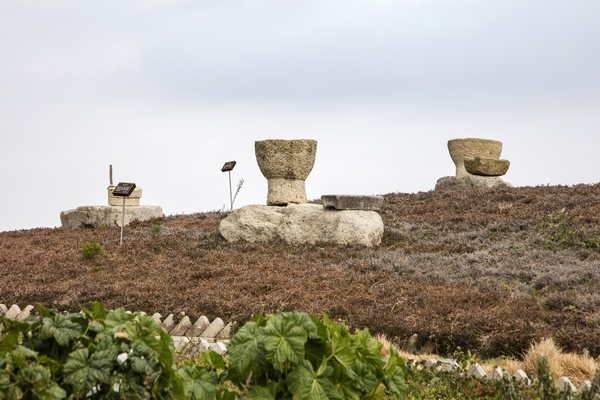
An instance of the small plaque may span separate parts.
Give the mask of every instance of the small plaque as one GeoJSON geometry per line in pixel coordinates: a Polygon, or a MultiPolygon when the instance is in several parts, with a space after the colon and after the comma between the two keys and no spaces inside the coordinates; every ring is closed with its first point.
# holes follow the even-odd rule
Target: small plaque
{"type": "Polygon", "coordinates": [[[127,197],[131,195],[133,191],[136,187],[136,183],[126,183],[120,182],[113,191],[112,193],[114,196],[118,196],[127,197]]]}
{"type": "Polygon", "coordinates": [[[232,171],[236,164],[236,161],[229,161],[231,162],[226,162],[222,168],[222,172],[232,171]]]}

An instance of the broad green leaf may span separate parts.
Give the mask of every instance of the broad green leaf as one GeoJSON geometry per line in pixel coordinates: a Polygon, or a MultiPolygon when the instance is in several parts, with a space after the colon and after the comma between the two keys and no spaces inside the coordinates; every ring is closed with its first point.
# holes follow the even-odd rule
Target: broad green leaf
{"type": "Polygon", "coordinates": [[[134,315],[126,313],[125,308],[118,308],[117,310],[108,313],[104,320],[104,325],[111,333],[120,332],[124,330],[126,325],[129,321],[133,320],[134,315]]]}
{"type": "Polygon", "coordinates": [[[251,370],[255,380],[260,379],[266,370],[267,363],[264,345],[259,339],[258,326],[256,322],[248,322],[236,333],[230,342],[228,347],[229,361],[229,368],[239,375],[239,383],[245,382],[251,370]]]}
{"type": "Polygon", "coordinates": [[[88,349],[80,349],[69,354],[63,370],[65,383],[71,385],[75,393],[80,395],[86,393],[94,386],[101,383],[109,383],[113,359],[113,352],[109,350],[100,351],[95,353],[90,356],[88,349]]]}
{"type": "Polygon", "coordinates": [[[382,356],[381,351],[382,347],[382,343],[372,338],[367,328],[360,330],[356,330],[355,337],[359,339],[359,345],[357,351],[360,355],[362,360],[363,361],[378,367],[382,364],[382,356]]]}
{"type": "Polygon", "coordinates": [[[348,369],[340,364],[335,364],[332,366],[333,372],[330,378],[332,382],[332,391],[331,398],[345,400],[358,400],[362,394],[362,391],[356,388],[354,382],[348,376],[348,369]]]}
{"type": "Polygon", "coordinates": [[[176,371],[183,381],[184,391],[186,398],[194,400],[207,400],[215,398],[216,388],[216,383],[217,379],[216,374],[211,373],[204,368],[199,366],[195,366],[190,363],[188,363],[181,367],[176,371]]]}
{"type": "Polygon", "coordinates": [[[56,383],[52,383],[51,385],[42,389],[40,388],[34,388],[32,392],[40,399],[47,400],[58,400],[66,398],[66,391],[56,384],[56,383]]]}
{"type": "Polygon", "coordinates": [[[331,371],[331,367],[327,366],[317,372],[315,372],[310,362],[303,360],[290,374],[288,378],[288,388],[293,395],[293,399],[308,400],[327,400],[332,392],[332,382],[327,378],[331,371]]]}
{"type": "Polygon", "coordinates": [[[283,312],[282,314],[285,318],[294,323],[295,326],[302,327],[307,333],[308,337],[317,337],[317,328],[311,318],[308,314],[296,311],[292,312],[283,312]]]}
{"type": "Polygon", "coordinates": [[[275,389],[276,385],[273,384],[266,387],[264,386],[259,386],[253,385],[250,389],[247,398],[250,400],[276,400],[276,394],[275,389]]]}
{"type": "Polygon", "coordinates": [[[357,346],[357,341],[350,337],[345,337],[341,336],[339,332],[334,332],[331,337],[331,351],[334,356],[344,367],[349,368],[352,366],[355,359],[355,353],[357,346]]]}
{"type": "Polygon", "coordinates": [[[1,318],[1,324],[4,325],[4,329],[2,332],[3,336],[2,340],[0,344],[0,352],[8,352],[19,346],[21,334],[25,334],[30,331],[34,329],[38,324],[37,323],[23,322],[1,318]]]}
{"type": "Polygon", "coordinates": [[[222,356],[211,350],[211,351],[206,352],[202,352],[201,354],[204,361],[204,364],[209,366],[216,370],[217,369],[222,369],[226,368],[226,364],[222,356]]]}
{"type": "Polygon", "coordinates": [[[90,305],[91,310],[84,307],[82,307],[82,311],[83,311],[88,315],[91,320],[96,321],[102,321],[108,316],[108,312],[102,303],[98,302],[92,302],[90,305]]]}
{"type": "Polygon", "coordinates": [[[384,369],[384,383],[387,389],[393,392],[398,398],[405,398],[407,394],[407,389],[405,380],[406,372],[406,367],[403,359],[399,356],[397,351],[392,347],[390,350],[390,358],[384,369]]]}
{"type": "Polygon", "coordinates": [[[307,340],[307,332],[302,328],[294,325],[294,323],[286,321],[282,315],[275,315],[268,320],[264,328],[259,328],[259,333],[264,341],[268,359],[280,370],[284,363],[287,361],[298,364],[304,359],[304,345],[307,340]]]}
{"type": "Polygon", "coordinates": [[[369,394],[378,383],[378,381],[375,375],[371,370],[368,365],[360,361],[355,360],[352,367],[348,369],[348,375],[351,380],[354,381],[356,388],[363,390],[369,394]]]}
{"type": "Polygon", "coordinates": [[[80,325],[74,322],[69,318],[57,313],[53,318],[44,317],[43,324],[40,330],[40,336],[43,338],[48,338],[53,337],[59,345],[66,346],[69,342],[69,341],[77,339],[82,333],[80,325]]]}
{"type": "Polygon", "coordinates": [[[172,339],[158,324],[152,317],[144,315],[138,315],[139,321],[132,321],[124,326],[133,347],[140,346],[150,353],[152,357],[157,359],[162,363],[169,367],[173,363],[174,355],[174,347],[172,339]]]}

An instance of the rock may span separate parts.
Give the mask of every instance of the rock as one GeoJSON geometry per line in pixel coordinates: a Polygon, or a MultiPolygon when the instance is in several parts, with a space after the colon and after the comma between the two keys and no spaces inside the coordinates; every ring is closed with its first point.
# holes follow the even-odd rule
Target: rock
{"type": "Polygon", "coordinates": [[[157,313],[154,313],[152,316],[152,317],[159,325],[163,322],[161,321],[162,317],[161,314],[157,313]]]}
{"type": "Polygon", "coordinates": [[[219,340],[224,340],[231,339],[233,326],[232,322],[229,322],[216,336],[215,338],[219,340]]]}
{"type": "MultiPolygon", "coordinates": [[[[133,191],[129,197],[125,197],[125,206],[140,206],[140,200],[142,196],[142,189],[136,186],[136,187],[133,191]]],[[[108,187],[107,192],[108,190],[108,206],[121,206],[122,208],[123,202],[123,196],[115,196],[112,194],[116,187],[114,185],[108,187]]]]}
{"type": "Polygon", "coordinates": [[[9,320],[14,320],[21,312],[21,310],[19,306],[15,304],[13,304],[7,311],[4,315],[4,319],[5,318],[9,320]]]}
{"type": "Polygon", "coordinates": [[[586,381],[583,381],[577,390],[576,393],[580,394],[586,391],[590,391],[592,386],[590,381],[588,380],[584,380],[586,381]]]}
{"type": "Polygon", "coordinates": [[[504,181],[498,177],[485,176],[469,175],[461,176],[454,177],[450,176],[441,178],[436,182],[435,190],[443,191],[458,190],[485,189],[512,187],[510,183],[504,181]]]}
{"type": "Polygon", "coordinates": [[[502,143],[498,141],[478,138],[465,138],[461,139],[448,140],[448,149],[451,157],[456,167],[456,176],[458,177],[468,175],[466,168],[465,170],[464,159],[467,158],[482,157],[494,159],[499,159],[502,151],[502,143]]]}
{"type": "Polygon", "coordinates": [[[15,320],[23,322],[24,321],[31,315],[31,312],[34,308],[35,307],[31,305],[27,305],[19,314],[20,315],[16,316],[15,320]]]}
{"type": "Polygon", "coordinates": [[[220,355],[224,354],[227,350],[227,348],[225,344],[221,342],[217,342],[213,344],[212,343],[211,350],[212,350],[216,352],[216,353],[220,355]]]}
{"type": "Polygon", "coordinates": [[[498,368],[497,366],[493,368],[489,375],[489,379],[494,380],[501,380],[503,376],[503,371],[499,366],[498,368]]]}
{"type": "Polygon", "coordinates": [[[409,353],[413,353],[417,348],[417,341],[418,337],[416,333],[415,333],[408,339],[404,345],[403,344],[402,350],[409,353]]]}
{"type": "MultiPolygon", "coordinates": [[[[121,226],[122,220],[122,207],[114,206],[83,206],[75,209],[61,212],[60,217],[63,229],[74,229],[82,227],[98,227],[103,226],[114,227],[121,226]]],[[[125,214],[125,226],[134,220],[145,221],[154,218],[159,218],[163,217],[162,207],[158,206],[136,206],[134,207],[126,207],[125,214]]]]}
{"type": "Polygon", "coordinates": [[[467,376],[472,376],[476,378],[485,378],[487,375],[482,367],[477,363],[471,365],[467,371],[467,376]]]}
{"type": "Polygon", "coordinates": [[[450,372],[456,371],[459,366],[459,364],[453,359],[440,359],[439,362],[442,369],[443,370],[450,372]]]}
{"type": "Polygon", "coordinates": [[[215,338],[219,332],[223,329],[225,325],[222,319],[217,317],[206,329],[202,332],[201,337],[206,338],[215,338]]]}
{"type": "Polygon", "coordinates": [[[434,368],[438,370],[440,370],[443,368],[439,365],[439,361],[437,359],[433,358],[430,359],[426,361],[425,366],[427,368],[434,368]]]}
{"type": "Polygon", "coordinates": [[[8,309],[5,304],[0,304],[0,317],[2,317],[8,310],[8,309]]]}
{"type": "Polygon", "coordinates": [[[483,176],[500,176],[504,175],[508,171],[510,164],[509,160],[498,159],[494,159],[479,157],[469,158],[468,157],[464,159],[464,165],[467,172],[474,175],[483,176]]]}
{"type": "Polygon", "coordinates": [[[327,209],[346,210],[362,210],[379,211],[384,200],[382,196],[351,195],[323,195],[321,198],[323,207],[327,209]]]}
{"type": "Polygon", "coordinates": [[[299,140],[264,140],[255,142],[255,153],[258,165],[262,173],[268,180],[268,188],[267,205],[286,205],[292,203],[301,204],[307,202],[305,182],[314,165],[316,155],[317,141],[301,139],[299,140]]]}
{"type": "Polygon", "coordinates": [[[173,314],[169,314],[162,323],[161,326],[163,328],[168,332],[169,332],[174,328],[176,323],[174,318],[173,314]]]}
{"type": "Polygon", "coordinates": [[[188,336],[193,337],[199,337],[202,333],[210,324],[210,322],[206,316],[201,316],[193,325],[187,333],[188,336]]]}
{"type": "Polygon", "coordinates": [[[185,335],[187,331],[191,328],[192,324],[189,317],[188,316],[184,316],[180,322],[169,332],[170,335],[175,336],[181,336],[185,335]]]}
{"type": "Polygon", "coordinates": [[[571,393],[575,393],[576,389],[576,388],[572,383],[567,377],[562,377],[558,380],[557,385],[558,387],[561,392],[565,392],[566,391],[570,388],[571,393]]]}
{"type": "Polygon", "coordinates": [[[223,237],[228,241],[267,242],[277,240],[281,240],[289,244],[312,244],[320,242],[369,246],[376,246],[380,244],[384,229],[381,217],[375,211],[349,210],[325,210],[322,206],[311,204],[291,204],[285,207],[278,207],[255,205],[246,206],[234,211],[220,223],[219,229],[223,237]]]}
{"type": "Polygon", "coordinates": [[[513,374],[513,378],[518,382],[528,385],[532,382],[531,381],[527,375],[523,370],[519,369],[513,374]]]}

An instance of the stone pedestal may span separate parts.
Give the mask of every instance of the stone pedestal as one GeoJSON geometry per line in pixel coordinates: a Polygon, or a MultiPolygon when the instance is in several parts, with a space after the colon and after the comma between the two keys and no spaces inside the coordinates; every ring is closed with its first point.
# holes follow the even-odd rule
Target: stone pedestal
{"type": "MultiPolygon", "coordinates": [[[[63,229],[74,229],[84,227],[99,227],[103,226],[112,227],[121,227],[123,211],[121,202],[121,206],[84,206],[74,209],[61,212],[60,217],[63,229]]],[[[145,221],[154,218],[159,218],[164,217],[161,206],[135,206],[131,207],[126,207],[125,214],[125,227],[134,220],[145,221]]]]}
{"type": "Polygon", "coordinates": [[[264,140],[255,142],[255,153],[258,165],[262,173],[268,180],[268,186],[267,205],[281,206],[293,203],[299,204],[307,202],[305,182],[314,165],[316,155],[317,141],[313,140],[301,139],[297,140],[264,140]]]}
{"type": "Polygon", "coordinates": [[[499,160],[502,150],[502,143],[498,141],[494,140],[475,138],[462,138],[448,141],[448,150],[456,168],[456,176],[452,176],[440,178],[436,184],[435,190],[449,190],[505,187],[513,187],[510,183],[504,181],[499,177],[506,173],[510,165],[509,160],[499,160]]]}
{"type": "MultiPolygon", "coordinates": [[[[133,191],[131,195],[125,198],[125,206],[140,206],[140,200],[142,196],[142,190],[140,187],[136,187],[133,191]]],[[[108,187],[107,192],[108,190],[108,204],[111,206],[123,206],[123,196],[115,196],[111,193],[115,190],[116,186],[113,185],[108,187]]]]}
{"type": "Polygon", "coordinates": [[[221,234],[227,241],[267,242],[280,240],[290,244],[311,244],[322,242],[368,246],[375,246],[380,245],[384,229],[383,221],[378,213],[374,211],[352,210],[328,210],[319,205],[311,204],[291,204],[285,207],[254,205],[246,206],[232,212],[228,217],[221,221],[219,228],[221,234]]]}
{"type": "Polygon", "coordinates": [[[381,196],[354,195],[322,195],[321,198],[324,209],[347,210],[359,210],[380,211],[384,198],[381,196]]]}

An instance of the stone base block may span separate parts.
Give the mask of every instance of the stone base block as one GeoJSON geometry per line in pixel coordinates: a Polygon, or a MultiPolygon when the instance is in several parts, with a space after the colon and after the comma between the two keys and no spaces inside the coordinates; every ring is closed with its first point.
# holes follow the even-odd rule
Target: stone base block
{"type": "Polygon", "coordinates": [[[513,185],[500,179],[502,178],[489,176],[464,175],[462,176],[453,176],[443,177],[438,180],[435,187],[435,190],[447,191],[450,190],[481,189],[512,187],[513,185]]]}
{"type": "Polygon", "coordinates": [[[313,244],[319,242],[325,242],[369,246],[367,247],[380,245],[384,229],[383,222],[379,214],[373,211],[353,210],[326,210],[322,206],[313,204],[291,204],[285,207],[280,207],[256,205],[249,205],[236,210],[221,222],[219,229],[223,237],[229,241],[266,242],[280,240],[290,244],[313,244]]]}
{"type": "MultiPolygon", "coordinates": [[[[140,200],[142,196],[142,190],[140,187],[136,187],[133,191],[131,195],[125,198],[126,199],[125,204],[127,206],[140,206],[140,200]]],[[[107,190],[108,192],[108,204],[111,206],[123,206],[123,196],[115,196],[111,193],[115,190],[116,186],[109,186],[107,190]]]]}
{"type": "Polygon", "coordinates": [[[272,206],[284,206],[292,203],[299,204],[307,203],[307,198],[304,180],[280,178],[270,178],[268,181],[268,188],[267,205],[272,206]]]}
{"type": "Polygon", "coordinates": [[[383,202],[383,196],[351,195],[323,195],[321,198],[323,207],[327,209],[346,210],[362,210],[379,211],[383,202]]]}
{"type": "MultiPolygon", "coordinates": [[[[96,227],[105,226],[110,227],[121,226],[122,218],[122,207],[112,206],[83,206],[75,209],[61,212],[60,217],[63,229],[74,229],[82,227],[96,227]]],[[[134,220],[145,221],[154,218],[164,217],[161,206],[133,206],[125,208],[125,226],[134,220]]]]}

